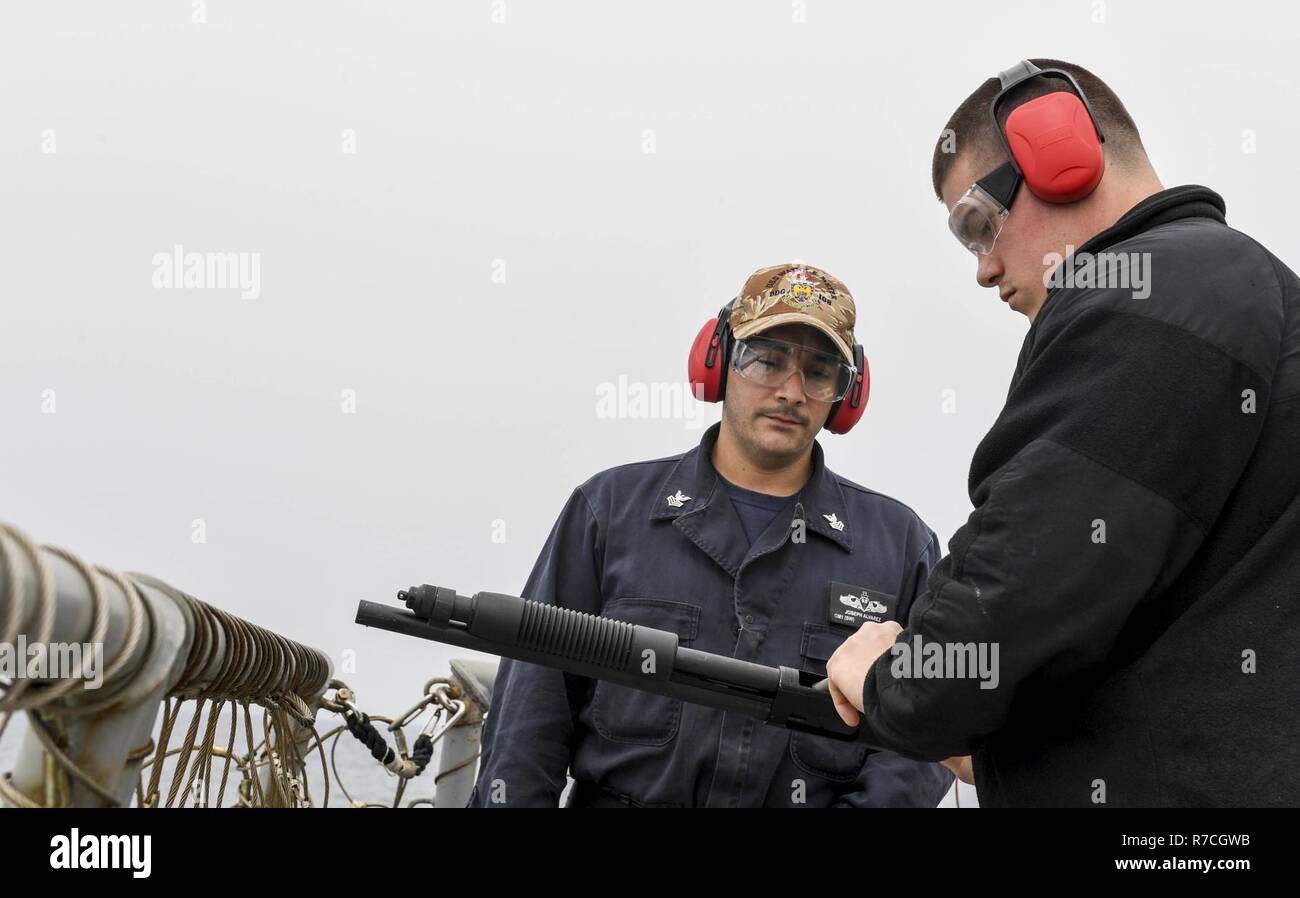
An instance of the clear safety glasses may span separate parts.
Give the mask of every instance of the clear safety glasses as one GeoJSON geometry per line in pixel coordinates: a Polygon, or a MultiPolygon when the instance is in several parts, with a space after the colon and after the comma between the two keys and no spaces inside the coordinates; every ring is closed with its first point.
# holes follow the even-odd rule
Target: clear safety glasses
{"type": "Polygon", "coordinates": [[[948,221],[950,230],[962,245],[976,255],[985,255],[991,252],[1009,214],[1011,205],[1021,182],[1021,174],[1013,163],[1007,162],[973,184],[952,208],[948,221]]]}
{"type": "Polygon", "coordinates": [[[826,402],[834,402],[844,397],[852,383],[857,369],[837,357],[802,345],[768,338],[756,337],[736,342],[732,357],[732,368],[747,379],[764,386],[772,387],[784,384],[796,370],[802,376],[803,392],[810,398],[826,402]]]}

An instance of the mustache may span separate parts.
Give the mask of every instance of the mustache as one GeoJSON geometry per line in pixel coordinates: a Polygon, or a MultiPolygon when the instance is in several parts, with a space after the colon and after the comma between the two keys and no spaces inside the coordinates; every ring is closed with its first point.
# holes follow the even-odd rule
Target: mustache
{"type": "Polygon", "coordinates": [[[807,417],[797,412],[792,408],[779,408],[781,409],[768,410],[758,413],[763,416],[772,416],[779,417],[798,422],[801,425],[806,425],[808,421],[807,417]]]}

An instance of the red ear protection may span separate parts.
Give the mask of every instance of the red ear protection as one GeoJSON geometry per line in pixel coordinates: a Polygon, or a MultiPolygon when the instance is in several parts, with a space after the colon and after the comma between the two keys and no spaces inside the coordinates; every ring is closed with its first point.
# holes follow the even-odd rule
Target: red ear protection
{"type": "Polygon", "coordinates": [[[723,400],[729,363],[731,336],[728,323],[731,307],[730,303],[719,312],[717,317],[711,319],[702,327],[694,341],[688,359],[688,375],[692,390],[697,399],[706,402],[717,402],[723,400]]]}
{"type": "Polygon", "coordinates": [[[1086,97],[1073,77],[1061,69],[1040,69],[1030,61],[1024,60],[998,75],[1001,89],[990,105],[991,117],[1014,168],[1020,173],[1028,189],[1041,200],[1054,203],[1069,203],[1083,198],[1095,189],[1104,172],[1103,135],[1086,97]],[[1026,102],[1013,110],[1002,127],[998,121],[998,108],[1012,90],[1027,81],[1040,76],[1067,81],[1073,91],[1055,91],[1026,102]]]}
{"type": "Polygon", "coordinates": [[[852,429],[864,413],[870,390],[870,372],[863,348],[859,343],[854,345],[856,373],[848,392],[844,397],[833,404],[825,426],[832,433],[843,434],[852,429]]]}
{"type": "Polygon", "coordinates": [[[1088,195],[1100,181],[1104,168],[1104,154],[1090,115],[1079,97],[1066,92],[1054,92],[1027,102],[1013,110],[1006,123],[1005,134],[1008,145],[1030,191],[1046,202],[1069,203],[1088,195]]]}
{"type": "MultiPolygon", "coordinates": [[[[715,318],[710,319],[701,329],[693,342],[688,359],[688,376],[694,395],[704,402],[718,402],[724,400],[732,339],[729,323],[731,304],[727,303],[715,318]]],[[[864,351],[860,344],[855,344],[854,351],[857,372],[847,394],[832,405],[824,426],[833,433],[843,434],[852,429],[865,411],[870,389],[870,375],[864,351]]]]}

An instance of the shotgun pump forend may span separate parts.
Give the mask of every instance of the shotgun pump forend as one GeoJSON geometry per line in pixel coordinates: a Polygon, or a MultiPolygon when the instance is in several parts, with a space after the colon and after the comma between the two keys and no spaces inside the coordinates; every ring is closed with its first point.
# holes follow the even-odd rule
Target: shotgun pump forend
{"type": "Polygon", "coordinates": [[[533,663],[574,674],[752,716],[772,725],[872,745],[872,736],[865,727],[848,727],[835,710],[823,677],[788,667],[772,667],[678,645],[678,634],[499,593],[480,592],[468,597],[446,587],[421,585],[397,593],[406,610],[368,601],[359,602],[356,623],[533,663]]]}

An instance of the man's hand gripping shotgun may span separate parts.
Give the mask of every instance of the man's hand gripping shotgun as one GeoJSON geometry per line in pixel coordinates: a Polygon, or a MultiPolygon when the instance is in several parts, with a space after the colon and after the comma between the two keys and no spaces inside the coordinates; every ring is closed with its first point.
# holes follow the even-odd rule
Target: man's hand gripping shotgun
{"type": "Polygon", "coordinates": [[[772,667],[679,646],[677,634],[489,591],[463,596],[449,588],[423,585],[397,593],[406,609],[365,601],[359,602],[356,623],[506,657],[728,711],[749,715],[772,725],[847,741],[872,742],[866,727],[848,727],[836,712],[824,677],[785,666],[772,667]]]}

